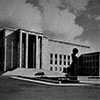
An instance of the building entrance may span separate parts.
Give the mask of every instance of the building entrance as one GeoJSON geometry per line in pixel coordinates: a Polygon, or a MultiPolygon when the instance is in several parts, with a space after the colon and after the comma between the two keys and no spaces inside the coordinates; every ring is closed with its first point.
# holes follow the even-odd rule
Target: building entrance
{"type": "Polygon", "coordinates": [[[34,35],[29,35],[28,38],[28,68],[36,68],[36,36],[34,35]]]}
{"type": "Polygon", "coordinates": [[[42,37],[40,36],[30,34],[22,33],[22,35],[20,37],[20,45],[19,46],[20,50],[17,50],[21,53],[19,53],[19,57],[18,61],[19,59],[19,64],[20,68],[34,68],[41,69],[41,62],[42,58],[41,60],[42,52],[41,54],[42,50],[42,37]]]}

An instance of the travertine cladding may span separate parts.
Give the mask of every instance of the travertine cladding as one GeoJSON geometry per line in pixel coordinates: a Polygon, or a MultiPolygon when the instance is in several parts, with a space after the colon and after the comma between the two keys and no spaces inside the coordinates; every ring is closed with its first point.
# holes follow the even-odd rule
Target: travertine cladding
{"type": "Polygon", "coordinates": [[[61,53],[62,54],[66,54],[70,55],[72,52],[73,48],[77,48],[79,52],[78,52],[77,56],[81,55],[81,53],[82,53],[86,52],[84,53],[89,52],[90,48],[88,46],[84,46],[70,43],[59,41],[55,40],[51,40],[50,38],[49,42],[48,46],[49,44],[49,52],[57,53],[57,54],[61,53]]]}
{"type": "Polygon", "coordinates": [[[14,68],[17,68],[18,67],[17,64],[18,63],[17,59],[18,61],[17,56],[18,56],[17,49],[18,51],[17,47],[18,43],[17,44],[18,41],[17,40],[19,37],[19,35],[16,31],[16,34],[13,33],[9,35],[6,37],[7,41],[7,43],[6,47],[7,45],[6,49],[7,47],[6,52],[6,62],[5,60],[6,66],[6,70],[10,69],[13,65],[13,69],[14,68]],[[12,47],[13,49],[13,58],[12,60],[11,58],[11,54],[12,56],[11,52],[12,54],[12,47]],[[13,64],[12,66],[11,63],[13,59],[13,64]],[[12,41],[13,43],[13,48],[12,45],[12,41]]]}
{"type": "MultiPolygon", "coordinates": [[[[66,55],[66,56],[70,55],[70,57],[73,49],[74,48],[78,48],[79,51],[78,56],[82,53],[81,52],[83,53],[86,52],[84,53],[89,52],[89,47],[81,46],[82,45],[77,45],[69,43],[64,42],[60,42],[56,40],[52,40],[46,37],[43,37],[42,48],[42,68],[45,69],[51,70],[50,69],[50,53],[60,55],[61,54],[62,55],[66,55]]],[[[59,65],[59,63],[58,64],[54,65],[56,64],[52,64],[52,66],[60,67],[64,68],[62,67],[68,67],[68,64],[67,66],[68,62],[66,65],[63,65],[65,64],[59,65]]],[[[58,56],[58,60],[59,62],[59,57],[58,56]]],[[[70,58],[70,62],[71,64],[71,60],[70,58]]]]}
{"type": "MultiPolygon", "coordinates": [[[[5,71],[13,67],[14,68],[19,67],[19,62],[18,64],[19,60],[17,59],[18,57],[19,52],[18,45],[19,41],[20,43],[20,38],[19,38],[21,35],[21,33],[25,33],[28,37],[28,34],[35,35],[36,37],[36,49],[37,47],[35,54],[36,52],[36,56],[34,56],[36,60],[37,63],[38,63],[38,60],[41,59],[41,65],[42,69],[50,70],[51,65],[50,64],[50,53],[55,54],[53,55],[57,54],[58,56],[61,55],[64,57],[63,55],[66,55],[66,59],[69,60],[67,59],[68,55],[72,56],[71,55],[73,48],[78,48],[79,51],[78,56],[82,53],[86,53],[90,50],[89,47],[76,44],[72,43],[65,42],[52,39],[51,39],[43,34],[44,33],[33,32],[35,31],[30,31],[22,29],[15,30],[11,29],[3,29],[0,33],[2,33],[2,35],[0,38],[0,41],[4,41],[0,43],[0,48],[1,46],[4,50],[3,58],[3,62],[1,62],[2,68],[3,70],[3,66],[5,71]],[[39,46],[38,41],[39,43],[38,36],[42,38],[42,47],[41,45],[42,49],[39,51],[38,51],[40,47],[39,46]],[[41,52],[42,50],[41,57],[39,53],[40,52],[41,52]],[[3,47],[4,44],[4,49],[3,47]],[[3,30],[3,33],[2,32],[3,30]],[[3,34],[4,33],[4,36],[3,34]]],[[[59,57],[57,58],[58,62],[55,66],[55,64],[52,64],[52,66],[61,68],[62,66],[62,70],[64,67],[68,67],[68,62],[66,62],[66,65],[62,64],[60,66],[59,61],[59,57]]],[[[40,69],[39,64],[37,64],[36,65],[36,69],[40,69]]],[[[24,63],[28,66],[25,68],[29,68],[28,63],[30,62],[26,62],[24,63]]],[[[27,54],[25,56],[26,58],[24,59],[28,59],[28,51],[27,54]]],[[[70,58],[70,64],[71,62],[71,56],[70,58]]],[[[20,50],[20,55],[21,53],[21,48],[20,50]]],[[[29,49],[26,46],[27,50],[29,49]]],[[[23,56],[21,56],[20,59],[22,59],[21,57],[23,56]]],[[[30,41],[26,42],[29,43],[29,42],[30,41]]],[[[64,60],[61,61],[64,62],[64,60]]],[[[60,70],[55,70],[58,71],[60,70]]],[[[54,58],[53,60],[55,60],[54,58]]],[[[21,63],[20,64],[21,66],[21,63]]]]}
{"type": "Polygon", "coordinates": [[[5,29],[5,36],[7,36],[13,33],[15,30],[11,29],[5,29]]]}
{"type": "Polygon", "coordinates": [[[42,69],[49,69],[49,65],[48,67],[49,63],[49,54],[48,49],[49,51],[48,38],[47,37],[43,37],[42,44],[42,69]]]}

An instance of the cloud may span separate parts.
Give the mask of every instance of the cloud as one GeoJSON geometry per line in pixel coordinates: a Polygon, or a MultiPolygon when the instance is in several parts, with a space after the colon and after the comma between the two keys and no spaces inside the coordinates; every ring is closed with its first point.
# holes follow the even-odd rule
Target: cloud
{"type": "Polygon", "coordinates": [[[61,0],[41,0],[40,5],[41,6],[42,6],[43,11],[42,15],[43,19],[43,27],[44,31],[48,32],[46,31],[48,31],[55,34],[55,37],[53,38],[57,38],[62,39],[68,41],[73,41],[73,39],[77,36],[81,35],[83,31],[83,28],[78,25],[76,25],[75,21],[76,17],[73,13],[69,12],[69,10],[67,8],[62,10],[59,9],[59,7],[61,4],[61,0]]]}
{"type": "Polygon", "coordinates": [[[18,28],[18,27],[20,28],[24,28],[37,31],[41,31],[42,29],[41,25],[42,23],[41,13],[39,9],[38,11],[38,7],[34,7],[33,9],[33,6],[27,3],[26,2],[25,4],[26,0],[0,0],[0,21],[2,21],[2,23],[5,23],[5,26],[8,27],[9,27],[9,23],[14,23],[12,25],[11,27],[14,28],[18,28]],[[15,26],[13,26],[14,24],[16,25],[17,23],[17,27],[15,26]],[[9,22],[7,25],[6,24],[6,22],[9,22]]]}
{"type": "Polygon", "coordinates": [[[91,47],[93,51],[99,51],[100,49],[100,45],[99,47],[100,41],[99,42],[100,38],[100,0],[90,0],[88,6],[87,5],[87,10],[86,11],[82,11],[84,12],[79,16],[77,16],[76,21],[76,23],[83,27],[84,30],[81,36],[79,36],[80,42],[82,41],[83,44],[84,41],[88,41],[90,45],[90,47],[91,47]]]}
{"type": "Polygon", "coordinates": [[[18,28],[23,28],[36,31],[42,31],[46,33],[48,35],[54,38],[58,38],[62,40],[69,41],[74,41],[75,37],[79,36],[83,33],[84,29],[75,22],[77,16],[70,12],[70,8],[74,8],[78,10],[85,10],[88,0],[53,0],[37,0],[39,1],[33,0],[0,0],[0,23],[1,21],[0,27],[3,27],[3,23],[5,27],[18,28]],[[61,10],[59,7],[63,5],[64,3],[61,2],[65,2],[70,4],[68,4],[63,6],[67,6],[65,8],[61,10]]]}

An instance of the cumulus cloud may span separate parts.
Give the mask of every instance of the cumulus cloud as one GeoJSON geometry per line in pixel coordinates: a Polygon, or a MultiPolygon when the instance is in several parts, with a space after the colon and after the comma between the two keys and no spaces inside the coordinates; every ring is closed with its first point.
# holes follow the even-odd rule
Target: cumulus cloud
{"type": "Polygon", "coordinates": [[[46,32],[46,34],[52,37],[62,39],[60,40],[70,41],[74,41],[74,39],[76,36],[80,36],[83,33],[84,29],[80,26],[75,23],[75,20],[77,16],[73,14],[70,10],[70,8],[72,8],[76,10],[85,10],[88,2],[88,0],[38,0],[38,2],[34,2],[37,0],[0,0],[0,23],[1,21],[0,27],[2,23],[3,25],[4,23],[5,27],[18,28],[23,28],[36,31],[41,31],[46,32]],[[58,8],[62,6],[66,7],[65,8],[61,10],[62,9],[58,8]],[[63,4],[65,3],[66,5],[63,4]]]}
{"type": "Polygon", "coordinates": [[[61,6],[61,0],[41,0],[40,5],[41,7],[42,5],[43,13],[42,12],[43,20],[43,27],[44,31],[48,32],[47,31],[51,32],[50,31],[54,33],[55,34],[55,38],[59,38],[67,41],[73,41],[73,39],[77,36],[81,35],[83,31],[83,28],[81,26],[77,25],[76,25],[75,21],[76,17],[73,13],[69,12],[69,9],[68,8],[61,10],[60,11],[59,6],[61,6]]]}
{"type": "Polygon", "coordinates": [[[41,25],[42,23],[41,13],[39,9],[38,11],[38,7],[34,7],[33,9],[33,6],[24,2],[26,2],[26,0],[0,0],[0,21],[2,21],[2,23],[5,23],[6,28],[7,27],[9,27],[9,24],[12,23],[13,23],[12,26],[10,25],[12,28],[16,28],[16,26],[14,26],[15,23],[15,25],[17,24],[17,28],[24,28],[37,31],[41,31],[42,29],[41,25]],[[6,22],[8,22],[7,26],[6,23],[6,22]]]}

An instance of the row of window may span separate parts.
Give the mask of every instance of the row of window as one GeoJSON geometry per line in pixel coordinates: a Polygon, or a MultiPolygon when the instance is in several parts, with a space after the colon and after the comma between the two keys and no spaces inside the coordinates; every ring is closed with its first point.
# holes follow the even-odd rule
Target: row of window
{"type": "Polygon", "coordinates": [[[85,62],[87,63],[82,63],[81,66],[99,66],[99,62],[85,62]]]}
{"type": "Polygon", "coordinates": [[[95,56],[90,56],[82,57],[82,60],[98,60],[99,59],[98,55],[93,55],[95,56]]]}
{"type": "Polygon", "coordinates": [[[84,74],[90,75],[93,74],[97,74],[98,72],[98,68],[87,68],[83,69],[84,74]]]}
{"type": "Polygon", "coordinates": [[[50,64],[53,64],[58,65],[56,64],[63,65],[61,64],[66,65],[68,65],[66,64],[70,65],[70,56],[68,55],[69,56],[58,54],[52,54],[51,52],[50,57],[50,64]],[[58,60],[59,57],[59,62],[58,60]],[[68,64],[67,62],[68,59],[68,64]]]}
{"type": "Polygon", "coordinates": [[[52,67],[51,65],[50,70],[53,71],[62,71],[64,69],[61,67],[57,68],[59,67],[52,67]]]}

